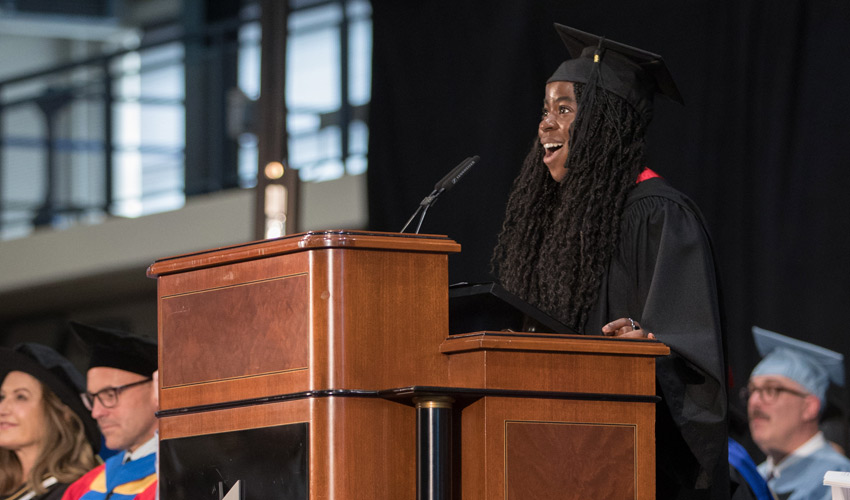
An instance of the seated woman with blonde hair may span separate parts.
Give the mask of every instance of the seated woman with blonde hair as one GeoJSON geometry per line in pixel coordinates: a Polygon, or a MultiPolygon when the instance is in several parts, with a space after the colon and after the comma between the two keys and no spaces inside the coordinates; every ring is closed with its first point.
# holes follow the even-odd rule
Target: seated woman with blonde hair
{"type": "Polygon", "coordinates": [[[85,390],[85,380],[69,361],[47,346],[31,343],[17,345],[14,349],[0,348],[0,448],[0,500],[58,500],[68,485],[97,464],[94,453],[99,445],[100,437],[97,426],[84,406],[81,395],[85,390]]]}

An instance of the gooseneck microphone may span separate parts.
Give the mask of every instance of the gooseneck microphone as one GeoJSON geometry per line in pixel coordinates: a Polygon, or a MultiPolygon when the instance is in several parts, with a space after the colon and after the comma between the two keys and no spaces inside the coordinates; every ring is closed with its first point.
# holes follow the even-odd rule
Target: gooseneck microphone
{"type": "Polygon", "coordinates": [[[401,234],[406,230],[417,214],[421,214],[415,233],[418,234],[428,208],[434,204],[436,200],[442,193],[451,189],[466,173],[472,166],[479,162],[480,157],[477,155],[465,159],[435,184],[434,189],[431,193],[422,200],[416,210],[401,230],[401,234]]]}

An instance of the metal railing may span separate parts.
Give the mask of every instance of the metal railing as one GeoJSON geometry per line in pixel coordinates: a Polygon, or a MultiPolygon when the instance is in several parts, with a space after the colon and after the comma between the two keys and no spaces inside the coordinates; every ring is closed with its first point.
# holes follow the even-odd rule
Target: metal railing
{"type": "MultiPolygon", "coordinates": [[[[188,36],[178,24],[147,33],[136,47],[58,65],[0,81],[0,240],[26,236],[39,227],[61,228],[80,223],[94,223],[110,216],[135,216],[178,208],[185,203],[187,190],[197,194],[199,185],[206,192],[232,187],[235,176],[239,187],[252,187],[256,182],[256,137],[233,130],[206,133],[208,150],[217,150],[216,141],[238,142],[238,158],[209,159],[226,163],[215,168],[187,168],[187,152],[206,145],[187,142],[186,126],[198,127],[198,120],[187,111],[187,92],[193,98],[194,87],[186,83],[186,57],[197,57],[209,67],[208,77],[222,82],[235,79],[224,71],[238,72],[241,87],[244,73],[250,71],[259,91],[259,65],[222,64],[223,57],[257,57],[259,49],[259,9],[247,9],[239,18],[206,26],[204,33],[188,36]],[[204,53],[193,50],[201,44],[204,53]],[[198,178],[218,175],[222,178],[198,178]]],[[[327,69],[287,67],[294,75],[293,88],[320,91],[334,99],[318,99],[295,92],[286,103],[290,123],[289,166],[300,170],[302,180],[318,181],[365,170],[368,100],[362,89],[368,89],[369,42],[364,45],[364,32],[371,33],[369,4],[363,0],[290,0],[289,41],[301,37],[312,48],[317,33],[325,33],[338,48],[339,60],[322,62],[327,69]],[[357,39],[367,66],[349,66],[349,36],[357,39]],[[335,74],[339,82],[304,85],[304,75],[335,74]],[[349,82],[350,74],[361,75],[354,83],[349,82]]],[[[235,103],[250,107],[253,96],[250,91],[235,103]]],[[[228,120],[246,110],[227,109],[228,120]]]]}
{"type": "MultiPolygon", "coordinates": [[[[185,62],[183,47],[187,38],[177,29],[171,29],[168,35],[143,42],[136,47],[63,64],[0,81],[0,240],[22,236],[41,226],[62,227],[77,221],[94,220],[110,215],[131,216],[176,208],[184,202],[185,107],[183,69],[185,62]]],[[[240,25],[256,19],[242,19],[213,26],[204,34],[205,47],[211,55],[237,50],[240,25]]]]}

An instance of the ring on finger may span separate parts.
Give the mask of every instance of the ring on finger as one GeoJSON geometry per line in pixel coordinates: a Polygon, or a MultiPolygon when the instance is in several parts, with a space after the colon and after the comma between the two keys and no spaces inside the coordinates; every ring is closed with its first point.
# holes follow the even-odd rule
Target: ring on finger
{"type": "Polygon", "coordinates": [[[632,329],[635,330],[639,329],[639,326],[635,324],[637,323],[631,318],[627,318],[630,322],[632,329]]]}

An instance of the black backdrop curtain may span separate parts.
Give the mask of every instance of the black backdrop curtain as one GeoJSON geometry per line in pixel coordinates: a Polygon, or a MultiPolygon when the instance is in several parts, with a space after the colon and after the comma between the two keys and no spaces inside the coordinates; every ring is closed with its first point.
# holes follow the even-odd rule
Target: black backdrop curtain
{"type": "Polygon", "coordinates": [[[850,3],[843,0],[720,1],[506,0],[424,1],[373,0],[374,48],[368,179],[370,228],[397,232],[437,180],[465,157],[479,153],[482,163],[429,211],[421,232],[448,235],[462,244],[463,253],[450,258],[450,282],[491,280],[489,264],[511,182],[535,135],[545,80],[567,54],[551,25],[558,22],[664,55],[685,99],[685,107],[658,98],[649,140],[649,166],[697,201],[707,218],[714,241],[725,297],[729,359],[733,386],[744,385],[757,358],[749,328],[755,324],[850,355],[850,336],[843,330],[850,317],[850,68],[850,3]]]}

